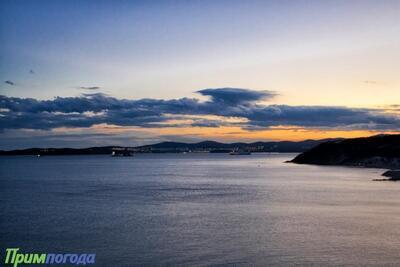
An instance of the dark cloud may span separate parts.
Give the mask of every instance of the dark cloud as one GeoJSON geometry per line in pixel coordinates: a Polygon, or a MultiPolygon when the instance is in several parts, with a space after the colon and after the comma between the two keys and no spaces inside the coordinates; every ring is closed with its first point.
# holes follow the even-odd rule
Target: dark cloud
{"type": "Polygon", "coordinates": [[[170,119],[164,114],[183,114],[192,107],[194,107],[197,100],[182,99],[176,100],[156,100],[150,99],[134,100],[118,99],[101,94],[86,95],[79,97],[58,97],[53,100],[38,100],[30,98],[25,99],[12,97],[0,96],[0,109],[5,110],[0,112],[0,129],[12,128],[45,129],[50,129],[64,126],[67,127],[89,127],[96,124],[104,123],[127,126],[155,127],[155,123],[160,123],[170,119]]]}
{"type": "Polygon", "coordinates": [[[9,80],[5,80],[7,81],[5,81],[3,82],[9,85],[13,86],[17,85],[13,82],[9,80]]]}
{"type": "Polygon", "coordinates": [[[78,89],[91,90],[98,90],[102,88],[98,86],[81,86],[79,87],[78,88],[78,89]]]}
{"type": "Polygon", "coordinates": [[[358,129],[362,128],[367,129],[395,129],[400,130],[400,117],[393,115],[383,114],[376,110],[368,109],[360,109],[341,107],[311,106],[298,106],[276,105],[271,105],[266,107],[252,110],[246,117],[251,121],[250,125],[265,127],[286,125],[287,126],[294,126],[314,128],[330,128],[349,129],[354,126],[358,129]]]}
{"type": "Polygon", "coordinates": [[[51,129],[59,127],[88,127],[103,123],[122,126],[157,127],[185,127],[189,126],[216,127],[226,125],[238,125],[243,128],[250,129],[263,129],[274,126],[295,126],[308,128],[337,129],[400,130],[400,115],[384,113],[383,110],[340,107],[318,106],[260,105],[258,101],[271,98],[276,94],[269,91],[253,91],[245,89],[231,88],[223,88],[219,89],[206,89],[198,92],[212,98],[208,101],[201,101],[195,98],[185,98],[168,100],[148,99],[131,100],[127,99],[119,99],[99,93],[93,94],[86,94],[79,97],[57,97],[52,100],[40,100],[29,98],[21,98],[0,96],[0,129],[51,129]],[[204,115],[216,115],[228,118],[235,117],[240,118],[242,122],[231,122],[200,117],[204,115]],[[185,119],[185,115],[197,115],[189,122],[178,122],[185,119]],[[170,120],[175,120],[171,125],[170,120]]]}
{"type": "Polygon", "coordinates": [[[273,98],[277,94],[272,91],[256,91],[247,89],[237,88],[218,88],[216,89],[204,89],[197,92],[205,96],[210,96],[212,101],[214,102],[230,104],[237,104],[269,99],[273,98]]]}

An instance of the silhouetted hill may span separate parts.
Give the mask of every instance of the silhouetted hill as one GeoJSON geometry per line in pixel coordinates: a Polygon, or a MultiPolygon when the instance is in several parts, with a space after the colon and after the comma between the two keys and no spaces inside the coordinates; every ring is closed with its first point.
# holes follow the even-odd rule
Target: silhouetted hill
{"type": "Polygon", "coordinates": [[[0,151],[0,155],[65,155],[79,155],[102,154],[111,154],[114,149],[123,150],[128,150],[137,153],[171,153],[194,152],[227,153],[235,149],[242,149],[254,152],[303,152],[321,143],[331,140],[340,140],[338,139],[324,139],[322,140],[307,140],[298,142],[286,141],[276,142],[232,143],[229,144],[212,141],[205,141],[197,143],[164,142],[155,144],[135,147],[107,146],[101,147],[79,148],[34,148],[6,151],[0,151]]]}
{"type": "Polygon", "coordinates": [[[324,139],[322,140],[308,140],[297,142],[290,141],[270,142],[264,142],[244,143],[240,142],[236,143],[223,143],[212,141],[205,141],[197,143],[188,143],[166,142],[150,145],[141,146],[135,148],[143,152],[147,151],[155,153],[188,152],[199,152],[224,153],[229,152],[234,149],[242,149],[254,152],[303,152],[321,143],[331,140],[341,140],[339,139],[324,139]]]}
{"type": "Polygon", "coordinates": [[[324,142],[307,151],[302,153],[293,159],[291,162],[302,164],[335,165],[360,166],[366,167],[389,168],[400,168],[400,135],[379,135],[371,137],[348,139],[324,142]]]}

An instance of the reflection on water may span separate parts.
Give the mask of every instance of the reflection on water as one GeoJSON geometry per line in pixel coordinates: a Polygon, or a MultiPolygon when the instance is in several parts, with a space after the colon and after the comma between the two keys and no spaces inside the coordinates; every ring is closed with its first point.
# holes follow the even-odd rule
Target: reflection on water
{"type": "Polygon", "coordinates": [[[97,253],[96,264],[104,266],[162,265],[203,265],[224,264],[285,266],[298,265],[333,266],[342,265],[399,266],[400,259],[400,183],[382,182],[372,182],[373,177],[378,179],[383,170],[299,165],[282,163],[294,154],[255,154],[248,156],[232,156],[219,154],[151,155],[137,155],[132,158],[111,158],[107,156],[5,157],[0,157],[0,244],[3,256],[5,247],[19,247],[22,251],[65,253],[97,253]]]}

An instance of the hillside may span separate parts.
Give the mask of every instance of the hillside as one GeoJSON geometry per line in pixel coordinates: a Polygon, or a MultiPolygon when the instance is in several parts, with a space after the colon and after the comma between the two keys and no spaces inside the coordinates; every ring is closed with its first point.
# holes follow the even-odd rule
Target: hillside
{"type": "Polygon", "coordinates": [[[125,149],[137,153],[171,153],[194,152],[227,153],[236,148],[240,148],[254,152],[303,152],[319,144],[332,139],[325,139],[323,140],[308,140],[297,142],[288,141],[274,142],[235,143],[223,143],[212,141],[205,141],[197,143],[164,142],[155,144],[135,147],[107,146],[102,147],[80,148],[34,148],[6,151],[0,151],[0,155],[72,155],[109,154],[115,149],[125,149]]]}
{"type": "Polygon", "coordinates": [[[324,142],[307,151],[300,154],[290,162],[301,164],[334,165],[358,166],[382,168],[400,168],[400,135],[378,135],[373,137],[348,139],[324,142]]]}
{"type": "Polygon", "coordinates": [[[226,153],[236,148],[247,150],[254,152],[303,152],[319,144],[333,139],[326,139],[322,140],[308,140],[296,142],[292,141],[268,142],[239,143],[223,143],[212,141],[205,141],[197,143],[188,143],[166,142],[150,145],[141,146],[134,149],[144,152],[146,151],[154,153],[189,152],[194,152],[199,151],[215,153],[226,153]]]}

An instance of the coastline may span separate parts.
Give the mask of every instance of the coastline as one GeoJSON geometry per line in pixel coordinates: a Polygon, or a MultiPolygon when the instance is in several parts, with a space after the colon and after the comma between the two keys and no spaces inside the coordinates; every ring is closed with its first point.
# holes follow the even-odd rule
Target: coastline
{"type": "Polygon", "coordinates": [[[345,166],[371,168],[377,168],[387,170],[381,174],[389,179],[374,179],[378,181],[395,181],[400,180],[400,135],[377,135],[370,137],[347,139],[322,143],[316,146],[311,149],[300,154],[290,161],[291,162],[299,164],[307,164],[339,166],[345,166]]]}
{"type": "Polygon", "coordinates": [[[364,165],[360,163],[358,164],[334,164],[324,163],[326,164],[320,163],[310,163],[296,162],[294,157],[294,159],[290,160],[291,161],[286,161],[286,163],[291,163],[303,165],[304,164],[308,165],[327,166],[337,166],[355,168],[373,168],[385,170],[381,175],[382,176],[387,177],[389,178],[376,179],[372,179],[372,181],[400,181],[400,167],[396,165],[397,166],[388,166],[384,164],[382,165],[364,165]]]}

